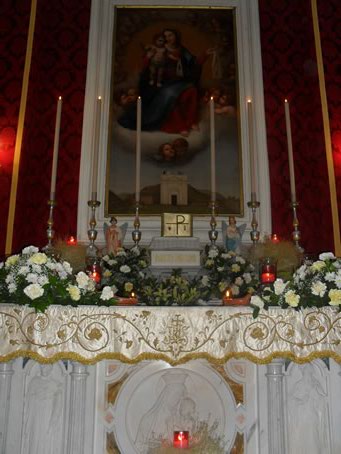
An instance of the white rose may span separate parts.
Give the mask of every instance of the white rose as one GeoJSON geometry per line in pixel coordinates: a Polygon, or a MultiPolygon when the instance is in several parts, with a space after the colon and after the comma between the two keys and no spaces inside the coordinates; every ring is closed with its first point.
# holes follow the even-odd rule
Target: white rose
{"type": "Polygon", "coordinates": [[[325,276],[325,280],[328,282],[332,282],[334,281],[336,277],[336,273],[334,272],[327,272],[325,276]]]}
{"type": "Polygon", "coordinates": [[[108,262],[110,258],[108,257],[110,256],[106,255],[102,257],[102,260],[108,262]]]}
{"type": "Polygon", "coordinates": [[[15,280],[14,275],[10,273],[10,274],[7,275],[5,279],[5,282],[8,284],[13,283],[15,280]]]}
{"type": "Polygon", "coordinates": [[[325,253],[321,253],[319,256],[319,260],[325,261],[327,260],[331,260],[336,258],[332,252],[327,252],[325,253]]]}
{"type": "Polygon", "coordinates": [[[76,275],[76,280],[79,287],[79,288],[84,289],[86,289],[88,285],[89,279],[88,275],[85,272],[81,271],[76,275]]]}
{"type": "Polygon", "coordinates": [[[37,247],[33,246],[27,246],[29,247],[25,247],[22,251],[23,254],[33,254],[39,252],[39,249],[37,247]]]}
{"type": "Polygon", "coordinates": [[[335,280],[335,284],[339,290],[341,287],[341,276],[339,273],[337,276],[336,274],[335,280]]]}
{"type": "Polygon", "coordinates": [[[69,285],[67,288],[68,293],[69,293],[72,300],[75,301],[79,301],[81,297],[81,293],[79,288],[77,286],[73,285],[69,285]]]}
{"type": "Polygon", "coordinates": [[[327,289],[327,286],[323,283],[321,281],[317,281],[313,283],[312,286],[311,290],[312,294],[318,296],[323,297],[327,289]]]}
{"type": "Polygon", "coordinates": [[[264,308],[264,301],[257,295],[253,295],[251,298],[250,304],[251,304],[260,308],[260,309],[264,308]]]}
{"type": "Polygon", "coordinates": [[[285,300],[288,305],[292,307],[297,307],[299,303],[300,297],[300,296],[296,294],[293,290],[289,290],[285,295],[285,300]]]}
{"type": "Polygon", "coordinates": [[[221,256],[223,259],[227,259],[232,257],[227,253],[222,253],[221,256]]]}
{"type": "Polygon", "coordinates": [[[119,270],[121,271],[119,272],[125,273],[129,273],[131,270],[131,268],[127,265],[122,265],[119,270]]]}
{"type": "Polygon", "coordinates": [[[33,300],[40,297],[44,294],[44,290],[43,289],[39,284],[33,283],[24,288],[24,293],[32,300],[33,300]]]}
{"type": "Polygon", "coordinates": [[[33,271],[38,274],[40,274],[42,271],[42,267],[40,265],[36,264],[32,264],[32,271],[33,271]]]}
{"type": "Polygon", "coordinates": [[[236,256],[236,261],[240,263],[240,264],[244,264],[246,263],[245,259],[239,256],[237,258],[236,256]]]}
{"type": "Polygon", "coordinates": [[[223,272],[224,271],[224,267],[217,267],[217,271],[219,272],[223,272]]]}
{"type": "Polygon", "coordinates": [[[118,263],[117,262],[117,261],[113,259],[109,259],[111,260],[108,260],[108,265],[112,266],[118,263]]]}
{"type": "Polygon", "coordinates": [[[9,257],[8,257],[5,263],[5,267],[7,268],[14,265],[18,262],[20,257],[18,256],[20,255],[13,255],[9,257]]]}
{"type": "Polygon", "coordinates": [[[335,289],[331,289],[328,294],[329,298],[330,298],[329,305],[335,306],[340,305],[341,305],[341,290],[335,289]]]}
{"type": "Polygon", "coordinates": [[[315,262],[311,265],[311,269],[314,271],[318,271],[317,272],[322,270],[322,269],[326,267],[326,263],[323,261],[320,260],[315,262]]]}
{"type": "Polygon", "coordinates": [[[233,264],[231,267],[232,272],[239,272],[240,270],[240,266],[237,264],[233,264]]]}
{"type": "Polygon", "coordinates": [[[119,250],[116,255],[119,256],[126,256],[126,252],[122,249],[123,250],[119,250]]]}
{"type": "Polygon", "coordinates": [[[69,262],[65,261],[62,264],[64,269],[67,274],[72,274],[72,270],[73,271],[71,266],[69,262]]]}
{"type": "Polygon", "coordinates": [[[40,265],[45,264],[48,260],[48,258],[46,254],[44,253],[37,252],[33,254],[28,260],[30,263],[40,265]]]}
{"type": "Polygon", "coordinates": [[[275,280],[274,285],[274,291],[276,295],[281,295],[284,291],[287,285],[282,279],[279,278],[275,280]]]}
{"type": "Polygon", "coordinates": [[[108,300],[114,297],[114,294],[110,286],[105,286],[102,291],[100,298],[100,299],[104,300],[108,300]]]}

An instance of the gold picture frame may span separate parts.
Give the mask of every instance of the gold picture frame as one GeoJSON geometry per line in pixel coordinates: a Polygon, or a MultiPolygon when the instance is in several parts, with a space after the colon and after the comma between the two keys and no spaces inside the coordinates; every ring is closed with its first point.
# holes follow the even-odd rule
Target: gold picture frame
{"type": "Polygon", "coordinates": [[[230,7],[116,6],[114,24],[109,129],[107,163],[105,216],[134,215],[135,209],[136,99],[140,94],[142,101],[141,172],[140,215],[159,215],[164,212],[182,213],[196,215],[208,215],[210,198],[210,134],[209,101],[211,95],[215,101],[216,173],[216,194],[220,214],[243,216],[242,150],[240,137],[239,94],[235,9],[230,7]],[[158,35],[163,37],[165,49],[160,79],[157,64],[152,62],[158,35]]]}

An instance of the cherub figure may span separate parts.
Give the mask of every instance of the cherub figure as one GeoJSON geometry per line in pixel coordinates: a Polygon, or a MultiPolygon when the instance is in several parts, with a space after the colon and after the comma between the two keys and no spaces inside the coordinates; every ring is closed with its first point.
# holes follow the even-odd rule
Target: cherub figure
{"type": "Polygon", "coordinates": [[[104,222],[104,233],[106,242],[107,254],[112,254],[116,255],[117,251],[122,247],[124,239],[128,224],[124,223],[120,228],[117,224],[117,219],[114,217],[110,217],[110,225],[104,222]]]}
{"type": "Polygon", "coordinates": [[[229,216],[228,220],[228,224],[224,221],[222,221],[222,227],[223,239],[225,246],[228,251],[232,251],[238,253],[240,253],[241,240],[246,228],[246,224],[242,224],[239,228],[236,223],[236,218],[233,216],[229,216]]]}
{"type": "Polygon", "coordinates": [[[149,60],[149,84],[152,86],[156,84],[157,88],[162,86],[162,82],[167,50],[165,44],[165,37],[161,34],[156,34],[154,37],[153,44],[146,47],[146,56],[149,60]]]}

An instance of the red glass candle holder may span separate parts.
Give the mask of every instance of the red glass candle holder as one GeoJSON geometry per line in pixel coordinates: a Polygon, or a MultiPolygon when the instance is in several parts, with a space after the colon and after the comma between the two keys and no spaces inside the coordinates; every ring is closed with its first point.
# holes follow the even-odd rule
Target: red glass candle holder
{"type": "Polygon", "coordinates": [[[174,431],[173,447],[183,449],[185,449],[189,447],[189,431],[174,431]]]}
{"type": "Polygon", "coordinates": [[[271,239],[272,243],[277,244],[281,241],[280,240],[277,234],[275,232],[273,235],[272,233],[271,239]]]}
{"type": "Polygon", "coordinates": [[[260,265],[260,280],[262,284],[269,284],[273,283],[276,279],[277,275],[277,265],[276,260],[270,257],[265,257],[267,258],[262,259],[260,265]]]}
{"type": "Polygon", "coordinates": [[[72,246],[78,245],[77,244],[77,240],[74,236],[70,236],[67,240],[67,245],[72,246]]]}

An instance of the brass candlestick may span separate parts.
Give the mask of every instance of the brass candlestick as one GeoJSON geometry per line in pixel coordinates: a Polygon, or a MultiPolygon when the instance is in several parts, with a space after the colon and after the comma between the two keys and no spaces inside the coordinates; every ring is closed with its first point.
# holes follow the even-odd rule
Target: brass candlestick
{"type": "Polygon", "coordinates": [[[53,212],[55,205],[56,207],[56,202],[53,198],[48,200],[49,212],[49,216],[47,224],[48,225],[47,232],[47,237],[48,241],[47,245],[43,248],[43,250],[48,256],[58,258],[59,254],[53,245],[53,241],[55,232],[53,229],[53,212]]]}
{"type": "Polygon", "coordinates": [[[211,216],[210,223],[211,229],[208,233],[209,238],[211,243],[210,249],[217,249],[216,243],[218,236],[218,232],[216,229],[217,224],[216,221],[216,210],[217,206],[215,201],[211,201],[211,216]]]}
{"type": "Polygon", "coordinates": [[[292,200],[291,205],[293,212],[293,225],[294,229],[292,233],[292,237],[295,245],[299,252],[304,252],[304,249],[300,246],[299,242],[301,238],[301,236],[298,226],[299,228],[299,223],[297,215],[297,209],[299,204],[297,201],[293,201],[292,200]]]}
{"type": "Polygon", "coordinates": [[[260,204],[261,203],[255,200],[254,199],[253,201],[254,197],[251,197],[251,201],[247,203],[248,207],[251,208],[252,212],[252,216],[251,225],[252,229],[250,233],[250,236],[254,246],[255,245],[257,244],[260,238],[260,233],[257,228],[258,226],[258,222],[256,216],[256,212],[257,208],[259,208],[260,204]]]}
{"type": "Polygon", "coordinates": [[[89,223],[90,227],[88,231],[89,244],[86,251],[86,257],[95,259],[98,255],[98,249],[96,245],[95,246],[95,241],[97,237],[97,231],[95,228],[97,223],[96,222],[96,210],[100,205],[100,201],[96,200],[97,196],[98,195],[93,195],[91,200],[88,201],[88,205],[91,209],[91,215],[89,223]]]}
{"type": "Polygon", "coordinates": [[[135,213],[134,225],[134,229],[132,232],[132,238],[135,244],[136,249],[137,248],[139,247],[139,243],[141,239],[140,223],[139,216],[139,206],[138,202],[136,202],[135,213]]]}

